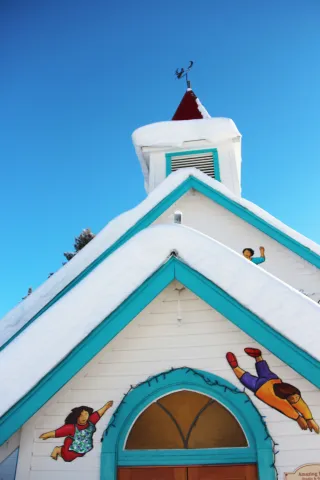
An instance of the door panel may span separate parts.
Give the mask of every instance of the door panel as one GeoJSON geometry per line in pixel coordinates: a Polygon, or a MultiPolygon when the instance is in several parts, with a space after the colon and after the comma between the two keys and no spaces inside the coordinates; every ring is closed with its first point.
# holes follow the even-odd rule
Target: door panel
{"type": "Polygon", "coordinates": [[[118,480],[187,480],[187,467],[140,467],[138,468],[118,468],[118,480]]]}
{"type": "Polygon", "coordinates": [[[257,466],[253,465],[235,465],[233,466],[208,466],[186,467],[126,467],[118,469],[118,480],[258,480],[257,466]]]}
{"type": "Polygon", "coordinates": [[[188,480],[258,480],[257,469],[255,465],[236,465],[232,466],[210,466],[188,467],[188,480]]]}

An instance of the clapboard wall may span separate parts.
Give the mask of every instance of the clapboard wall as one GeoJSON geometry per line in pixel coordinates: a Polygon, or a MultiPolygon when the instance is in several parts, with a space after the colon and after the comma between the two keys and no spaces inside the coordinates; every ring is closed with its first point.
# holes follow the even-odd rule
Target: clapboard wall
{"type": "MultiPolygon", "coordinates": [[[[226,361],[225,354],[230,350],[236,353],[242,367],[254,373],[254,360],[246,355],[243,350],[246,346],[258,346],[253,340],[201,300],[185,289],[179,292],[182,286],[174,282],[139,315],[106,347],[57,394],[22,428],[17,476],[17,480],[99,480],[101,443],[100,439],[114,409],[130,386],[144,380],[149,376],[173,367],[189,366],[214,373],[236,385],[240,385],[226,361]],[[83,404],[98,409],[111,398],[115,403],[113,409],[106,414],[97,425],[97,431],[94,438],[94,449],[84,457],[69,464],[60,459],[56,462],[49,457],[54,446],[62,443],[63,439],[40,440],[39,436],[43,433],[61,426],[70,409],[83,404]],[[180,298],[181,321],[178,320],[179,313],[178,298],[180,298]]],[[[319,462],[320,437],[313,433],[301,431],[297,424],[253,397],[262,415],[266,416],[268,427],[281,452],[275,457],[280,480],[285,472],[290,472],[302,464],[319,462]]],[[[277,358],[262,348],[267,362],[283,380],[294,384],[301,390],[304,398],[309,405],[315,418],[320,420],[320,394],[316,388],[277,358]]]]}

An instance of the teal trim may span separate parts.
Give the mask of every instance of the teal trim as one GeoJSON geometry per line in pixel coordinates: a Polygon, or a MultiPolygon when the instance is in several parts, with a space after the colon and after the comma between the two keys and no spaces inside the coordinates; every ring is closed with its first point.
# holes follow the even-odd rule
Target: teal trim
{"type": "Polygon", "coordinates": [[[190,176],[180,185],[143,217],[121,237],[75,278],[58,294],[34,316],[4,344],[0,347],[0,351],[10,343],[26,328],[34,321],[74,287],[112,253],[138,233],[152,224],[161,215],[192,188],[199,192],[264,233],[290,250],[314,266],[320,269],[320,256],[295,240],[271,225],[253,213],[221,193],[215,190],[194,177],[190,176]]]}
{"type": "Polygon", "coordinates": [[[284,337],[249,310],[247,309],[227,293],[205,277],[182,262],[176,260],[175,265],[175,278],[196,295],[250,336],[316,386],[320,389],[320,362],[315,359],[306,352],[284,337]]]}
{"type": "Polygon", "coordinates": [[[170,152],[165,154],[166,162],[166,176],[169,176],[172,172],[172,158],[176,156],[184,156],[195,155],[205,153],[212,153],[213,157],[213,163],[215,176],[215,180],[220,181],[221,181],[220,172],[219,159],[218,155],[218,151],[215,147],[215,149],[206,149],[194,150],[178,152],[170,152]]]}
{"type": "Polygon", "coordinates": [[[5,343],[0,347],[0,351],[3,349],[40,316],[71,290],[97,267],[102,262],[110,255],[139,232],[148,227],[161,216],[163,212],[170,208],[172,204],[190,190],[189,179],[185,181],[166,197],[149,212],[143,217],[133,226],[124,233],[112,246],[107,249],[65,287],[35,315],[18,331],[5,343]]]}
{"type": "Polygon", "coordinates": [[[270,327],[212,282],[180,261],[171,257],[163,266],[148,279],[93,331],[58,365],[41,380],[34,388],[4,415],[0,418],[0,446],[34,414],[61,388],[145,308],[167,286],[175,279],[180,282],[258,342],[302,375],[320,389],[320,363],[270,327]]]}
{"type": "Polygon", "coordinates": [[[169,153],[165,154],[166,162],[166,177],[167,177],[172,173],[171,164],[171,154],[167,154],[169,153]]]}
{"type": "Polygon", "coordinates": [[[199,192],[220,205],[243,220],[264,233],[305,260],[320,269],[320,256],[291,237],[281,231],[246,208],[200,181],[194,177],[190,177],[190,186],[199,192]]]}
{"type": "Polygon", "coordinates": [[[110,315],[96,328],[59,364],[50,372],[24,397],[0,418],[0,446],[34,414],[106,345],[148,305],[153,299],[159,295],[164,288],[174,280],[174,260],[172,257],[168,262],[163,265],[152,277],[145,282],[131,295],[110,315]]]}
{"type": "Polygon", "coordinates": [[[166,374],[159,374],[156,379],[151,379],[149,383],[145,383],[132,390],[126,397],[124,402],[110,422],[113,428],[109,428],[103,440],[101,457],[100,480],[117,480],[117,466],[144,466],[153,465],[157,466],[221,464],[238,464],[257,463],[260,480],[273,480],[277,477],[273,465],[273,449],[272,442],[262,418],[247,396],[227,381],[211,373],[200,371],[195,371],[211,382],[219,384],[211,386],[205,384],[202,378],[185,367],[166,374]],[[125,451],[126,439],[134,422],[141,412],[158,398],[178,390],[190,390],[205,394],[215,399],[229,410],[239,422],[247,438],[248,447],[240,448],[206,449],[125,451]],[[221,388],[221,384],[227,388],[221,388]]]}
{"type": "Polygon", "coordinates": [[[201,465],[234,464],[242,464],[257,463],[257,453],[252,449],[244,448],[240,448],[236,451],[232,448],[225,448],[223,449],[202,449],[196,450],[190,449],[182,450],[158,451],[146,450],[142,452],[140,451],[123,451],[118,459],[118,467],[135,466],[174,466],[201,465]]]}
{"type": "Polygon", "coordinates": [[[217,149],[213,149],[213,158],[214,164],[215,178],[217,181],[221,181],[220,170],[220,165],[218,155],[218,151],[217,149]]]}

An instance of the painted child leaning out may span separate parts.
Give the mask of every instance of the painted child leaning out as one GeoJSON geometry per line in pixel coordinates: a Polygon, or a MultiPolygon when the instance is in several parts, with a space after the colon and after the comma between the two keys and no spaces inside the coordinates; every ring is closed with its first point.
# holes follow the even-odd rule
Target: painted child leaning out
{"type": "Polygon", "coordinates": [[[48,432],[41,435],[40,438],[44,440],[51,438],[55,438],[66,437],[62,446],[56,446],[51,453],[51,457],[56,460],[60,457],[67,462],[71,462],[77,458],[82,457],[91,450],[93,449],[93,435],[96,430],[95,426],[108,409],[112,407],[113,402],[109,401],[100,409],[94,412],[92,408],[85,406],[74,408],[65,420],[65,425],[53,431],[48,432]]]}

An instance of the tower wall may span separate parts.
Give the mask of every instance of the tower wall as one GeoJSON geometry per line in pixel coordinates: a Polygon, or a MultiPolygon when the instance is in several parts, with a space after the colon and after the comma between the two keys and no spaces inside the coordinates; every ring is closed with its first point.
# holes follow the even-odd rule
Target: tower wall
{"type": "MultiPolygon", "coordinates": [[[[236,196],[241,196],[241,136],[232,120],[224,118],[209,118],[211,119],[164,122],[148,125],[135,131],[133,135],[133,142],[141,165],[145,180],[145,187],[148,193],[158,186],[168,175],[167,160],[167,154],[185,153],[189,151],[217,150],[217,168],[220,173],[220,181],[230,189],[236,196]]],[[[186,167],[197,167],[189,162],[186,162],[186,167]]]]}
{"type": "Polygon", "coordinates": [[[218,161],[220,177],[220,181],[231,191],[238,196],[241,196],[241,156],[239,159],[239,147],[231,140],[220,143],[212,144],[209,142],[188,142],[188,145],[183,148],[179,148],[175,147],[164,151],[151,150],[149,154],[149,170],[148,193],[158,186],[167,176],[166,159],[166,154],[176,153],[180,152],[185,154],[189,151],[194,151],[212,149],[216,149],[218,153],[218,161]]]}

